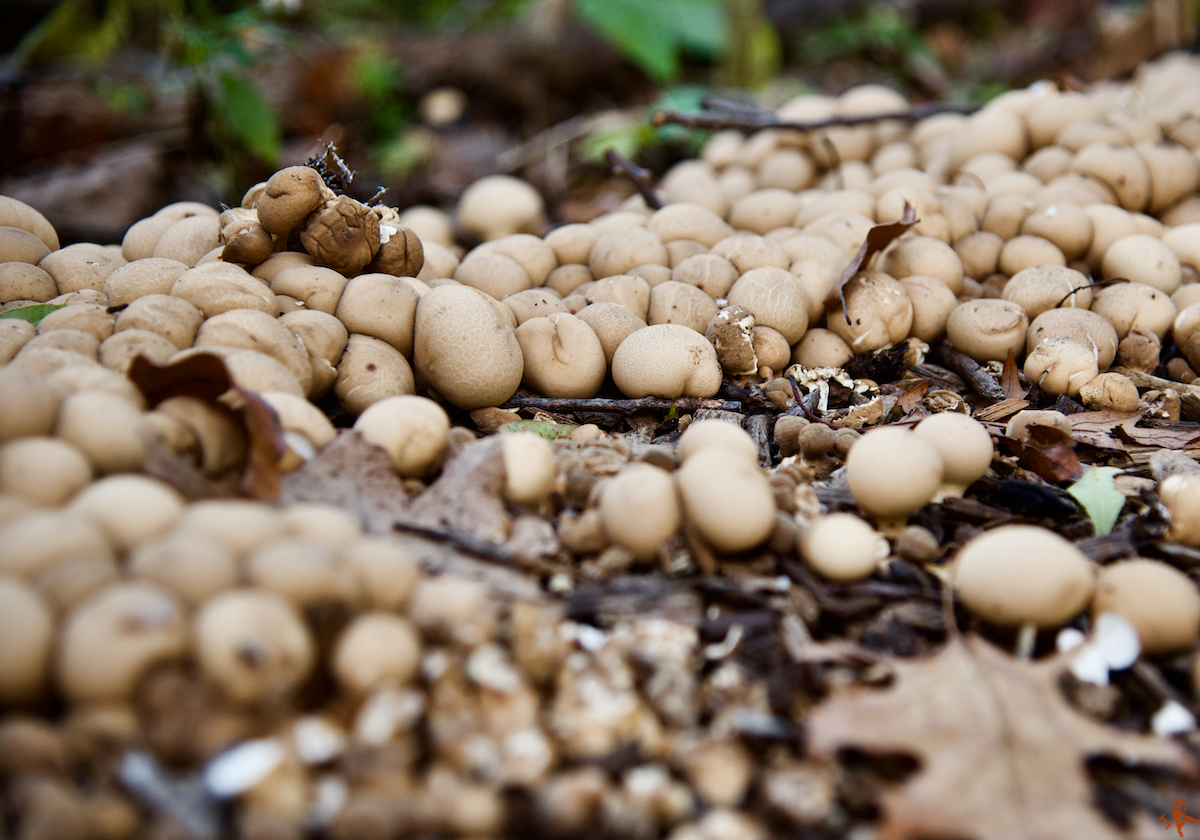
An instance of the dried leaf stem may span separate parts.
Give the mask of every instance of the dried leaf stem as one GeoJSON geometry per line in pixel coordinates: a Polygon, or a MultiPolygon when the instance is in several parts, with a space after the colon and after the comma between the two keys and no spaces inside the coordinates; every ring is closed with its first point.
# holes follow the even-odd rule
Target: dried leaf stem
{"type": "Polygon", "coordinates": [[[654,185],[654,176],[652,172],[638,165],[611,147],[606,152],[606,158],[614,174],[626,176],[631,180],[645,201],[648,207],[655,210],[662,209],[667,203],[663,195],[654,185]]]}
{"type": "Polygon", "coordinates": [[[716,101],[711,101],[707,104],[720,107],[726,114],[705,113],[657,112],[652,120],[654,125],[678,124],[690,129],[711,130],[737,129],[753,131],[769,128],[802,131],[811,131],[834,127],[848,127],[866,125],[888,120],[916,121],[938,113],[974,113],[980,106],[974,103],[954,104],[934,102],[915,105],[902,110],[859,115],[832,116],[818,120],[802,121],[780,120],[772,112],[750,112],[741,108],[730,108],[716,101]]]}

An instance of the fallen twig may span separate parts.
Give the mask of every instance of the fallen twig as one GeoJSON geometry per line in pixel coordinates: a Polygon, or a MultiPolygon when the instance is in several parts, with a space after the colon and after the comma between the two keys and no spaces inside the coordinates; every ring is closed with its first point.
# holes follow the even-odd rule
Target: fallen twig
{"type": "Polygon", "coordinates": [[[1004,400],[1008,397],[1000,384],[973,359],[969,356],[943,343],[933,349],[932,354],[937,360],[956,371],[975,392],[989,399],[1004,400]]]}
{"type": "Polygon", "coordinates": [[[654,185],[654,176],[652,172],[638,165],[614,149],[610,148],[606,151],[606,158],[610,165],[614,174],[623,175],[631,180],[649,207],[656,210],[665,207],[667,202],[662,194],[654,185]]]}
{"type": "Polygon", "coordinates": [[[947,103],[933,102],[913,106],[902,110],[859,115],[833,116],[817,120],[802,121],[780,120],[771,112],[748,112],[743,109],[723,108],[729,113],[725,115],[702,113],[657,112],[652,120],[654,125],[678,124],[690,129],[711,130],[738,129],[751,131],[769,128],[800,131],[811,131],[834,127],[848,127],[871,124],[888,120],[916,121],[938,113],[973,113],[981,106],[973,103],[955,105],[947,103]]]}
{"type": "Polygon", "coordinates": [[[692,397],[682,397],[674,400],[655,397],[646,397],[634,399],[614,399],[594,398],[580,399],[541,397],[525,395],[515,395],[498,408],[509,409],[531,408],[554,412],[568,413],[583,412],[629,414],[640,411],[669,411],[673,408],[678,412],[691,413],[701,409],[708,409],[738,412],[742,411],[742,402],[692,397]]]}

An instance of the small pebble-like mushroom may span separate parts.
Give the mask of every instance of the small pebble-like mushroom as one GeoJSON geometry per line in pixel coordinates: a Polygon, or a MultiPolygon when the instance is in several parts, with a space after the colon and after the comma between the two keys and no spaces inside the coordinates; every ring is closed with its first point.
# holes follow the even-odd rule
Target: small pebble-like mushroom
{"type": "Polygon", "coordinates": [[[1112,243],[1104,254],[1101,269],[1105,278],[1122,277],[1134,282],[1145,283],[1170,295],[1175,293],[1181,285],[1182,270],[1180,261],[1170,247],[1154,236],[1139,233],[1121,238],[1112,243]]]}
{"type": "Polygon", "coordinates": [[[1158,560],[1134,558],[1102,567],[1097,577],[1091,607],[1093,618],[1105,612],[1114,612],[1126,618],[1136,629],[1144,652],[1152,655],[1190,648],[1200,636],[1200,591],[1191,579],[1173,566],[1158,560]]]}
{"type": "Polygon", "coordinates": [[[613,356],[611,373],[615,383],[625,396],[633,398],[652,396],[674,399],[684,396],[711,397],[719,390],[722,379],[721,368],[712,344],[694,330],[675,324],[662,324],[647,327],[630,334],[619,346],[613,356]]]}
{"type": "Polygon", "coordinates": [[[984,425],[968,415],[952,411],[944,411],[925,418],[914,427],[913,432],[933,444],[941,456],[943,464],[943,483],[936,498],[950,496],[962,496],[967,487],[982,477],[991,465],[994,453],[993,441],[984,425]]]}
{"type": "Polygon", "coordinates": [[[351,695],[360,696],[384,687],[399,687],[410,683],[417,674],[421,652],[420,636],[410,622],[398,616],[384,612],[368,612],[355,617],[341,633],[334,645],[331,662],[331,669],[340,687],[351,695]]]}
{"type": "Polygon", "coordinates": [[[1090,280],[1084,273],[1062,265],[1045,264],[1033,266],[1014,273],[1005,285],[1001,295],[1002,299],[1016,303],[1024,309],[1028,318],[1035,318],[1047,310],[1058,307],[1075,307],[1086,309],[1092,307],[1093,297],[1090,280]]]}
{"type": "Polygon", "coordinates": [[[553,448],[547,440],[531,432],[502,432],[502,455],[505,467],[505,496],[514,503],[532,506],[538,506],[548,498],[554,489],[556,478],[556,466],[553,448]]]}
{"type": "Polygon", "coordinates": [[[576,313],[576,317],[588,324],[596,334],[604,351],[606,365],[611,366],[613,356],[623,340],[634,332],[647,326],[646,322],[622,305],[610,302],[597,302],[585,306],[576,313]]]}
{"type": "Polygon", "coordinates": [[[202,675],[234,702],[249,703],[282,699],[296,689],[309,673],[315,661],[314,642],[297,609],[279,595],[258,589],[238,589],[223,593],[205,603],[196,614],[193,623],[193,636],[196,656],[202,675]]]}
{"type": "Polygon", "coordinates": [[[874,572],[888,555],[888,541],[865,521],[851,513],[832,513],[817,518],[802,529],[798,539],[798,547],[801,557],[816,571],[827,579],[842,582],[850,582],[862,579],[874,572]]]}
{"type": "Polygon", "coordinates": [[[313,168],[306,166],[291,166],[278,170],[266,182],[255,209],[260,223],[270,234],[285,235],[304,222],[307,217],[327,200],[334,198],[334,194],[324,183],[319,173],[313,168]]]}
{"type": "Polygon", "coordinates": [[[1077,339],[1064,336],[1050,336],[1039,342],[1027,356],[1023,369],[1026,378],[1032,383],[1037,383],[1046,394],[1078,397],[1081,388],[1100,374],[1095,351],[1077,339]]]}
{"type": "Polygon", "coordinates": [[[229,548],[237,558],[243,557],[257,548],[285,534],[285,527],[280,512],[266,503],[240,499],[201,500],[188,505],[176,525],[177,530],[184,533],[196,533],[204,537],[211,537],[229,548]]]}
{"type": "Polygon", "coordinates": [[[354,427],[367,442],[381,447],[387,452],[397,472],[404,477],[422,478],[439,462],[446,446],[450,427],[449,415],[435,402],[423,396],[406,395],[390,397],[375,403],[365,410],[356,421],[354,427]]]}
{"type": "Polygon", "coordinates": [[[1005,360],[1009,353],[1019,354],[1026,341],[1029,321],[1022,306],[1013,302],[995,299],[979,299],[960,304],[950,314],[946,324],[947,335],[955,347],[977,361],[1005,360]]]}
{"type": "Polygon", "coordinates": [[[748,463],[757,465],[760,461],[758,448],[750,434],[735,423],[713,418],[695,421],[690,424],[680,437],[677,447],[678,456],[681,462],[685,462],[693,455],[705,449],[714,447],[721,448],[734,452],[745,458],[748,463]]]}
{"type": "Polygon", "coordinates": [[[845,311],[836,310],[826,318],[826,326],[842,338],[857,354],[875,350],[902,340],[908,336],[913,320],[913,305],[902,285],[890,275],[879,271],[870,270],[859,272],[847,282],[843,290],[846,302],[845,311]]]}
{"type": "Polygon", "coordinates": [[[161,538],[143,543],[130,553],[127,569],[135,578],[153,583],[171,592],[189,607],[196,608],[220,592],[233,588],[237,582],[239,573],[234,553],[228,545],[202,532],[176,529],[161,538]]]}
{"type": "Polygon", "coordinates": [[[682,512],[674,482],[666,471],[645,463],[631,463],[616,476],[604,484],[599,505],[600,515],[605,535],[613,543],[630,551],[637,560],[644,562],[654,559],[662,546],[677,531],[682,520],[682,512]]]}
{"type": "Polygon", "coordinates": [[[1136,411],[1140,404],[1140,396],[1137,388],[1127,376],[1113,372],[1106,372],[1095,377],[1080,389],[1079,396],[1085,406],[1094,410],[1110,410],[1128,412],[1136,411]]]}
{"type": "Polygon", "coordinates": [[[53,615],[49,607],[35,589],[16,579],[0,576],[0,636],[6,641],[0,649],[0,704],[22,703],[37,698],[43,690],[47,677],[54,638],[55,624],[53,615]]]}
{"type": "Polygon", "coordinates": [[[734,554],[750,550],[762,544],[774,530],[776,509],[771,487],[763,471],[739,452],[720,446],[709,446],[691,454],[676,473],[676,481],[688,522],[717,551],[734,554]]]}
{"type": "Polygon", "coordinates": [[[62,505],[93,479],[93,470],[88,458],[75,446],[55,438],[36,436],[29,436],[10,441],[0,446],[0,492],[16,495],[39,505],[50,506],[62,505]]]}
{"type": "Polygon", "coordinates": [[[512,176],[494,175],[477,180],[467,187],[460,196],[456,210],[458,221],[467,231],[484,240],[494,240],[519,232],[536,233],[544,221],[544,203],[540,194],[528,183],[512,176]]]}
{"type": "Polygon", "coordinates": [[[996,625],[1012,627],[1027,625],[1043,628],[1057,627],[1073,618],[1088,604],[1093,592],[1094,573],[1087,559],[1074,545],[1054,532],[1038,526],[1022,525],[1003,525],[973,538],[958,552],[954,567],[954,587],[967,607],[980,617],[996,625]]]}
{"type": "Polygon", "coordinates": [[[24,437],[46,435],[50,433],[61,398],[56,389],[44,387],[42,380],[36,374],[16,368],[6,366],[0,368],[0,443],[24,437]]]}
{"type": "Polygon", "coordinates": [[[390,275],[416,277],[424,266],[425,256],[421,239],[417,233],[403,225],[395,209],[388,207],[374,207],[374,211],[379,217],[379,246],[374,257],[366,267],[366,271],[390,275]]]}
{"type": "Polygon", "coordinates": [[[57,683],[67,697],[76,702],[122,700],[132,695],[138,679],[157,663],[182,656],[187,646],[187,633],[183,610],[173,596],[149,583],[123,582],[114,584],[81,604],[68,616],[61,629],[56,668],[57,683]]]}
{"type": "Polygon", "coordinates": [[[420,576],[420,568],[417,561],[409,551],[397,541],[381,535],[363,535],[351,541],[342,548],[341,557],[355,572],[359,582],[359,588],[366,604],[374,609],[396,611],[406,604],[420,576]]]}
{"type": "Polygon", "coordinates": [[[412,368],[403,354],[389,343],[366,335],[351,334],[337,366],[334,392],[342,408],[352,416],[359,416],[371,406],[388,398],[412,394],[415,390],[415,381],[412,368]]]}
{"type": "Polygon", "coordinates": [[[530,319],[516,328],[515,333],[524,361],[522,383],[529,388],[548,397],[585,398],[592,397],[597,393],[607,374],[607,365],[603,347],[596,333],[586,322],[571,314],[563,312],[530,319]]]}
{"type": "Polygon", "coordinates": [[[169,531],[182,515],[185,502],[178,492],[162,481],[144,475],[116,475],[94,482],[73,498],[68,509],[78,513],[93,522],[106,536],[111,544],[121,552],[126,552],[169,531]]]}
{"type": "Polygon", "coordinates": [[[1160,501],[1170,515],[1170,525],[1166,536],[1170,540],[1194,547],[1200,547],[1200,476],[1189,474],[1176,474],[1165,477],[1160,483],[1159,492],[1160,501]]]}
{"type": "Polygon", "coordinates": [[[104,474],[139,470],[145,461],[149,435],[142,412],[122,397],[101,391],[83,391],[66,397],[60,406],[55,426],[55,434],[62,440],[72,445],[85,455],[97,473],[104,474]]]}
{"type": "Polygon", "coordinates": [[[133,301],[117,317],[114,335],[129,329],[150,331],[164,337],[180,350],[191,348],[195,335],[205,316],[196,306],[178,297],[158,294],[144,296],[133,301]]]}
{"type": "Polygon", "coordinates": [[[1178,313],[1175,304],[1166,292],[1143,283],[1131,282],[1115,284],[1099,291],[1090,309],[1103,316],[1113,325],[1119,339],[1124,339],[1134,327],[1138,327],[1152,331],[1162,340],[1171,329],[1178,313]]]}
{"type": "Polygon", "coordinates": [[[908,516],[932,500],[942,485],[944,477],[944,469],[938,449],[926,439],[904,428],[883,426],[871,430],[855,443],[846,459],[846,476],[849,488],[859,506],[875,520],[883,533],[900,532],[908,516]]]}
{"type": "Polygon", "coordinates": [[[909,330],[909,335],[931,344],[945,335],[947,323],[950,315],[958,305],[958,301],[954,294],[944,282],[934,277],[926,275],[915,274],[901,278],[900,283],[912,303],[913,309],[912,325],[909,330]]]}
{"type": "Polygon", "coordinates": [[[1090,349],[1095,356],[1100,371],[1108,370],[1114,360],[1119,342],[1115,329],[1103,316],[1089,310],[1077,308],[1057,308],[1044,311],[1031,322],[1026,333],[1025,350],[1029,354],[1044,340],[1050,337],[1057,336],[1075,339],[1090,349]]]}
{"type": "Polygon", "coordinates": [[[438,642],[451,642],[466,648],[474,648],[491,640],[497,629],[497,605],[485,583],[456,576],[445,576],[434,578],[421,578],[409,601],[408,616],[420,629],[427,640],[438,642]]]}
{"type": "Polygon", "coordinates": [[[730,289],[726,297],[730,305],[744,307],[754,314],[755,325],[769,326],[779,331],[790,345],[801,339],[807,328],[810,303],[807,291],[795,275],[786,270],[770,266],[764,266],[743,273],[730,289]]]}

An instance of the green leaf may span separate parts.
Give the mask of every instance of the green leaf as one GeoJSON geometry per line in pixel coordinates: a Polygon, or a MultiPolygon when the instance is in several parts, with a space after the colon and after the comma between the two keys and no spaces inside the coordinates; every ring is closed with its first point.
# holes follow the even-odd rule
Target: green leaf
{"type": "Polygon", "coordinates": [[[18,319],[27,321],[35,325],[48,315],[66,306],[68,304],[58,304],[40,303],[12,309],[0,313],[0,319],[18,319]]]}
{"type": "Polygon", "coordinates": [[[567,436],[577,427],[544,421],[521,420],[508,423],[500,427],[501,432],[519,432],[524,431],[531,432],[549,440],[567,436]]]}
{"type": "Polygon", "coordinates": [[[258,89],[253,83],[230,71],[223,71],[219,77],[222,95],[223,116],[236,139],[250,151],[265,162],[272,163],[278,158],[282,141],[280,128],[274,112],[265,102],[258,89]]]}
{"type": "Polygon", "coordinates": [[[679,42],[678,34],[664,26],[659,13],[653,7],[657,0],[576,0],[575,10],[584,22],[617,46],[627,58],[650,76],[657,83],[668,83],[678,76],[681,69],[678,52],[679,42]]]}
{"type": "Polygon", "coordinates": [[[1124,471],[1113,467],[1093,467],[1069,487],[1068,491],[1083,507],[1091,519],[1097,536],[1110,534],[1124,505],[1125,497],[1115,486],[1114,477],[1124,471]]]}
{"type": "Polygon", "coordinates": [[[729,43],[729,24],[723,3],[713,2],[709,0],[645,0],[644,4],[658,19],[662,27],[672,33],[679,46],[691,53],[707,58],[719,57],[727,48],[729,43]]]}

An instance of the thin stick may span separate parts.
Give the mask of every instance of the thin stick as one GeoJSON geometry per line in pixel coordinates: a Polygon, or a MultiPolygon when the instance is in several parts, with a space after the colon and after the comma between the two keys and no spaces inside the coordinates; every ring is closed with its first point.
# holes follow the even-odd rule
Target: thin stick
{"type": "Polygon", "coordinates": [[[822,424],[834,428],[833,424],[817,416],[804,402],[799,390],[797,382],[794,376],[789,375],[788,380],[791,386],[796,403],[810,421],[822,424]]]}
{"type": "Polygon", "coordinates": [[[727,109],[728,115],[701,113],[657,112],[653,119],[653,125],[677,124],[688,128],[706,130],[740,129],[750,131],[768,128],[801,131],[811,131],[834,127],[847,127],[872,124],[877,122],[889,120],[916,121],[937,113],[956,113],[969,114],[979,109],[980,105],[973,103],[958,105],[934,102],[917,105],[902,110],[860,115],[833,116],[817,120],[801,121],[780,120],[771,112],[746,113],[743,109],[727,109]]]}
{"type": "Polygon", "coordinates": [[[720,410],[738,412],[742,411],[742,403],[738,401],[689,397],[682,397],[674,400],[654,397],[646,397],[635,399],[611,399],[595,398],[581,399],[538,397],[518,394],[512,397],[499,408],[506,409],[530,408],[562,413],[591,412],[627,415],[640,411],[669,411],[674,407],[677,412],[690,413],[702,409],[720,410]]]}
{"type": "Polygon", "coordinates": [[[659,190],[653,186],[654,177],[652,172],[638,165],[611,147],[606,152],[606,158],[610,165],[614,174],[623,175],[630,179],[644,199],[648,207],[655,210],[664,208],[667,202],[659,190]]]}
{"type": "Polygon", "coordinates": [[[975,392],[990,399],[1003,400],[1008,397],[1003,388],[971,357],[945,344],[941,344],[932,351],[934,357],[957,372],[975,392]]]}

